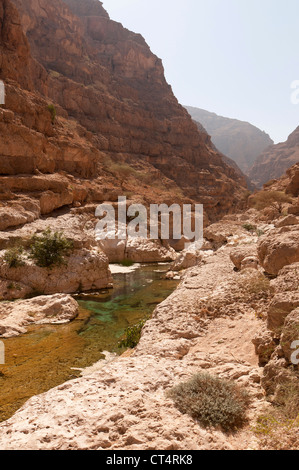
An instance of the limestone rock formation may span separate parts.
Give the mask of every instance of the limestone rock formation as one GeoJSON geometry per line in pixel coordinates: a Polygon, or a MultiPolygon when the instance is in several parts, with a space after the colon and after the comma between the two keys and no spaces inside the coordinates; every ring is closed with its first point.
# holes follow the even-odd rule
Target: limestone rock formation
{"type": "MultiPolygon", "coordinates": [[[[66,293],[70,294],[80,291],[89,291],[113,286],[112,285],[112,279],[110,271],[108,258],[101,252],[95,249],[92,250],[83,249],[79,250],[75,250],[68,258],[65,265],[48,268],[43,268],[38,266],[31,260],[27,259],[23,266],[15,267],[10,267],[5,263],[4,258],[5,252],[0,252],[0,279],[4,280],[9,282],[11,286],[17,285],[13,290],[13,296],[19,292],[19,298],[23,297],[23,290],[26,285],[26,292],[32,294],[40,293],[45,294],[66,293]],[[21,289],[18,289],[19,282],[21,289]]],[[[3,299],[11,299],[11,290],[7,284],[3,283],[1,287],[0,296],[3,299]]]]}
{"type": "Polygon", "coordinates": [[[287,317],[284,324],[281,337],[281,345],[284,355],[290,365],[292,362],[292,357],[291,357],[294,352],[295,347],[291,347],[295,341],[298,345],[299,337],[298,339],[299,327],[299,308],[292,311],[287,317]]]}
{"type": "Polygon", "coordinates": [[[26,223],[42,214],[47,215],[55,209],[114,199],[117,194],[131,193],[141,195],[145,203],[188,200],[203,203],[210,218],[215,219],[235,209],[244,192],[244,183],[238,174],[224,162],[221,156],[206,140],[206,136],[200,133],[184,108],[179,105],[164,77],[162,62],[152,53],[142,37],[129,31],[110,19],[100,3],[93,0],[55,0],[50,3],[45,0],[3,0],[0,12],[0,40],[1,70],[0,77],[6,85],[6,104],[0,111],[0,200],[5,211],[9,211],[13,200],[16,205],[15,211],[3,226],[7,228],[26,223]]]}
{"type": "MultiPolygon", "coordinates": [[[[297,226],[274,227],[285,217],[281,215],[272,223],[265,223],[262,211],[250,209],[246,212],[227,217],[220,223],[214,224],[204,232],[210,238],[209,249],[215,244],[214,249],[200,252],[201,262],[183,272],[179,288],[156,309],[152,317],[144,326],[140,342],[135,349],[112,361],[96,364],[79,379],[61,385],[42,395],[32,398],[9,420],[0,425],[0,449],[124,449],[129,450],[152,449],[250,449],[259,447],[259,442],[252,432],[255,420],[270,407],[264,395],[277,397],[281,380],[297,382],[289,361],[290,345],[289,326],[297,328],[297,303],[291,304],[291,299],[298,291],[298,263],[286,264],[271,282],[261,268],[253,269],[250,260],[254,260],[258,242],[296,233],[297,226]],[[198,371],[204,371],[245,386],[250,395],[251,402],[248,414],[249,426],[229,436],[216,429],[203,429],[197,421],[179,412],[167,395],[167,391],[176,384],[186,380],[198,371]],[[281,295],[290,305],[290,310],[279,314],[280,329],[273,331],[267,328],[273,302],[281,295]]],[[[85,238],[91,234],[92,222],[89,214],[81,213],[80,222],[85,228],[85,238]]],[[[77,223],[65,217],[54,219],[58,226],[69,220],[69,229],[74,232],[77,223]]],[[[41,221],[35,221],[21,229],[25,233],[31,225],[36,227],[41,221]]]]}
{"type": "Polygon", "coordinates": [[[147,240],[136,238],[127,240],[125,254],[126,258],[135,262],[143,262],[147,263],[162,262],[166,262],[173,261],[177,256],[176,252],[171,247],[166,244],[162,246],[161,242],[156,240],[147,240]]]}
{"type": "Polygon", "coordinates": [[[78,304],[71,296],[67,295],[56,294],[51,296],[41,296],[28,300],[22,300],[11,303],[0,303],[0,338],[7,338],[25,333],[29,325],[36,324],[40,325],[45,324],[61,324],[73,320],[78,314],[78,304]]]}
{"type": "Polygon", "coordinates": [[[237,247],[233,250],[232,251],[230,255],[230,258],[234,265],[240,271],[245,260],[248,260],[252,258],[256,259],[256,246],[254,245],[247,245],[249,246],[237,247]]]}
{"type": "Polygon", "coordinates": [[[196,244],[192,244],[191,246],[181,252],[180,254],[171,266],[169,271],[175,271],[173,272],[179,271],[193,267],[199,265],[202,260],[202,254],[200,250],[196,246],[196,244]]]}
{"type": "Polygon", "coordinates": [[[298,226],[295,226],[295,230],[293,231],[282,233],[271,233],[260,240],[258,247],[258,254],[261,265],[262,265],[268,274],[277,275],[284,266],[299,262],[299,233],[298,226]]]}
{"type": "Polygon", "coordinates": [[[153,263],[173,261],[177,256],[177,252],[165,242],[162,244],[160,240],[155,240],[136,238],[129,238],[124,240],[118,239],[105,239],[107,238],[98,240],[98,245],[108,258],[110,263],[118,263],[127,260],[137,263],[153,263]]]}
{"type": "Polygon", "coordinates": [[[215,253],[206,254],[205,262],[186,271],[178,290],[157,307],[152,318],[144,327],[141,340],[135,351],[107,363],[98,363],[80,378],[61,385],[42,395],[32,398],[9,420],[0,424],[0,449],[71,449],[126,450],[169,449],[173,450],[242,449],[257,448],[256,440],[247,426],[230,436],[217,429],[203,429],[194,418],[181,414],[167,395],[167,391],[176,384],[186,380],[200,370],[235,382],[246,387],[251,401],[248,417],[251,421],[265,406],[264,395],[260,384],[261,374],[251,339],[258,331],[261,324],[256,315],[256,309],[262,310],[263,306],[258,296],[248,309],[239,286],[250,285],[253,273],[237,273],[233,271],[229,256],[231,247],[226,247],[215,253]]]}

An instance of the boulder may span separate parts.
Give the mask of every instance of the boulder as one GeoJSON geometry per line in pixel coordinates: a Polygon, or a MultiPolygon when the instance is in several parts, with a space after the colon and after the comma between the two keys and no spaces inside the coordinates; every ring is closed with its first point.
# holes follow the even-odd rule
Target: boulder
{"type": "Polygon", "coordinates": [[[222,222],[215,223],[204,229],[204,238],[211,242],[216,249],[227,243],[229,238],[233,236],[242,231],[240,224],[233,223],[230,221],[220,221],[222,222]]]}
{"type": "Polygon", "coordinates": [[[280,220],[274,225],[278,228],[282,228],[282,227],[298,225],[299,223],[299,222],[298,218],[294,215],[289,215],[280,220]]]}
{"type": "Polygon", "coordinates": [[[72,191],[65,190],[60,193],[55,193],[51,191],[47,191],[43,193],[40,199],[41,214],[44,215],[49,214],[55,210],[61,207],[72,204],[74,199],[72,191]]]}
{"type": "Polygon", "coordinates": [[[299,281],[299,263],[295,263],[286,266],[280,270],[278,275],[275,279],[271,281],[271,289],[276,293],[290,292],[294,292],[298,291],[299,281]]]}
{"type": "Polygon", "coordinates": [[[112,239],[105,239],[101,240],[98,240],[98,245],[103,252],[105,253],[108,258],[110,263],[117,263],[122,262],[125,258],[126,240],[112,239]]]}
{"type": "Polygon", "coordinates": [[[14,302],[4,302],[0,303],[0,337],[6,338],[25,333],[29,325],[36,324],[59,324],[66,323],[74,319],[78,314],[78,303],[69,295],[58,294],[51,296],[41,296],[28,300],[21,300],[14,302]]]}
{"type": "Polygon", "coordinates": [[[295,216],[299,216],[299,199],[297,202],[292,205],[288,208],[288,213],[293,215],[295,216]]]}
{"type": "Polygon", "coordinates": [[[258,258],[255,256],[248,256],[242,260],[241,266],[241,270],[246,269],[255,269],[257,270],[259,265],[258,258]]]}
{"type": "Polygon", "coordinates": [[[287,367],[288,366],[287,361],[283,358],[274,357],[264,368],[263,375],[261,383],[268,396],[272,396],[272,399],[275,403],[279,389],[280,384],[289,384],[296,383],[298,380],[287,367]]]}
{"type": "Polygon", "coordinates": [[[294,352],[294,348],[292,348],[292,344],[297,341],[299,341],[299,307],[290,313],[287,317],[285,321],[280,342],[285,357],[289,363],[293,362],[291,357],[294,352]]]}
{"type": "Polygon", "coordinates": [[[190,248],[188,249],[183,251],[176,260],[175,260],[170,269],[172,271],[180,271],[184,269],[186,269],[199,265],[202,260],[202,256],[201,251],[190,248]]]}
{"type": "Polygon", "coordinates": [[[32,289],[28,286],[24,284],[21,282],[14,282],[0,279],[0,301],[3,300],[7,300],[6,301],[18,299],[22,298],[26,298],[28,296],[32,293],[32,289]]]}
{"type": "Polygon", "coordinates": [[[269,330],[264,329],[254,337],[252,341],[255,347],[255,351],[259,358],[259,365],[264,366],[268,363],[271,357],[277,346],[277,344],[274,340],[273,336],[269,330]]]}
{"type": "Polygon", "coordinates": [[[2,207],[4,208],[0,208],[0,231],[6,230],[7,229],[11,227],[14,227],[19,226],[28,222],[28,215],[24,212],[23,208],[18,209],[16,208],[2,207]]]}
{"type": "Polygon", "coordinates": [[[131,260],[135,262],[145,263],[166,262],[173,261],[178,256],[174,249],[169,246],[164,246],[157,240],[152,240],[137,238],[129,238],[127,241],[125,253],[125,258],[131,260]]]}
{"type": "MultiPolygon", "coordinates": [[[[10,268],[3,259],[5,251],[0,253],[0,279],[13,282],[21,283],[30,288],[30,293],[54,294],[57,293],[74,293],[81,290],[88,291],[110,287],[112,284],[112,279],[109,267],[109,261],[105,254],[95,249],[91,250],[84,249],[80,250],[75,250],[67,260],[65,265],[48,268],[43,268],[35,265],[32,260],[26,260],[24,265],[14,268],[10,268]]],[[[22,297],[22,291],[20,291],[19,299],[22,297]]],[[[5,293],[0,291],[0,297],[5,293]]]]}
{"type": "Polygon", "coordinates": [[[299,307],[299,291],[295,292],[283,292],[275,295],[270,305],[268,310],[267,323],[269,330],[273,331],[278,334],[281,334],[281,329],[284,324],[286,317],[295,309],[299,307]]]}
{"type": "Polygon", "coordinates": [[[299,262],[299,230],[294,230],[294,231],[283,233],[270,233],[269,235],[262,237],[258,245],[258,255],[260,263],[268,274],[277,275],[284,266],[299,262]]]}
{"type": "Polygon", "coordinates": [[[237,247],[232,250],[230,254],[230,258],[233,263],[238,270],[242,269],[241,268],[242,263],[246,258],[251,257],[256,257],[256,249],[255,245],[244,245],[246,246],[237,247]]]}

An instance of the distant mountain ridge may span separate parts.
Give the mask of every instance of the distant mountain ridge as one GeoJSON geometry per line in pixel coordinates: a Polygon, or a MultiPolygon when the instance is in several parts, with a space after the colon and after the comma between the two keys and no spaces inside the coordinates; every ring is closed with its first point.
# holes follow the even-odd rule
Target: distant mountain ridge
{"type": "Polygon", "coordinates": [[[212,141],[219,151],[236,162],[239,167],[245,174],[249,175],[249,172],[255,161],[266,148],[274,144],[270,136],[253,125],[247,122],[220,116],[202,109],[189,106],[185,107],[193,119],[201,123],[206,130],[211,135],[212,141]]]}
{"type": "Polygon", "coordinates": [[[299,162],[299,125],[292,134],[291,133],[286,142],[281,143],[268,147],[259,157],[249,172],[249,176],[257,186],[261,186],[273,179],[278,179],[292,166],[299,162]]]}
{"type": "MultiPolygon", "coordinates": [[[[232,159],[223,154],[222,153],[222,158],[225,163],[234,169],[240,178],[240,179],[244,181],[246,186],[251,190],[255,190],[257,188],[256,187],[247,175],[245,175],[239,167],[237,163],[232,159]]],[[[206,135],[206,140],[210,147],[211,146],[215,151],[215,152],[219,153],[219,149],[216,148],[215,144],[211,141],[211,137],[201,123],[195,120],[193,120],[201,133],[206,135]]]]}

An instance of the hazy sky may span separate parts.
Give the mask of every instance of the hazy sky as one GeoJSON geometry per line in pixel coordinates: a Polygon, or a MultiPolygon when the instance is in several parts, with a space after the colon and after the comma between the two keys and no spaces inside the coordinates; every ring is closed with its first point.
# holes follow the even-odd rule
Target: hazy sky
{"type": "Polygon", "coordinates": [[[248,121],[270,134],[275,142],[284,141],[287,137],[299,124],[299,106],[291,103],[291,83],[299,79],[299,0],[103,0],[103,4],[112,19],[119,21],[127,28],[144,36],[152,51],[163,60],[166,77],[181,104],[189,105],[215,112],[221,115],[248,121]]]}

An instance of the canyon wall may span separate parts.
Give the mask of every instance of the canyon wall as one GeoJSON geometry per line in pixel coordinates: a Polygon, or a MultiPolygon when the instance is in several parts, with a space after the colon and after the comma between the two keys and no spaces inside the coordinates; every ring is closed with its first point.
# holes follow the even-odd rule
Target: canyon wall
{"type": "Polygon", "coordinates": [[[171,202],[194,201],[203,203],[211,221],[234,210],[245,192],[245,183],[242,177],[222,159],[221,155],[197,128],[186,111],[177,101],[165,79],[162,62],[152,53],[142,37],[127,30],[120,24],[111,20],[100,2],[93,0],[52,0],[2,0],[0,7],[0,78],[6,85],[6,104],[0,110],[0,199],[4,210],[13,208],[15,213],[5,229],[20,224],[20,212],[29,221],[64,206],[70,207],[116,199],[119,194],[137,195],[142,202],[171,202]]]}

